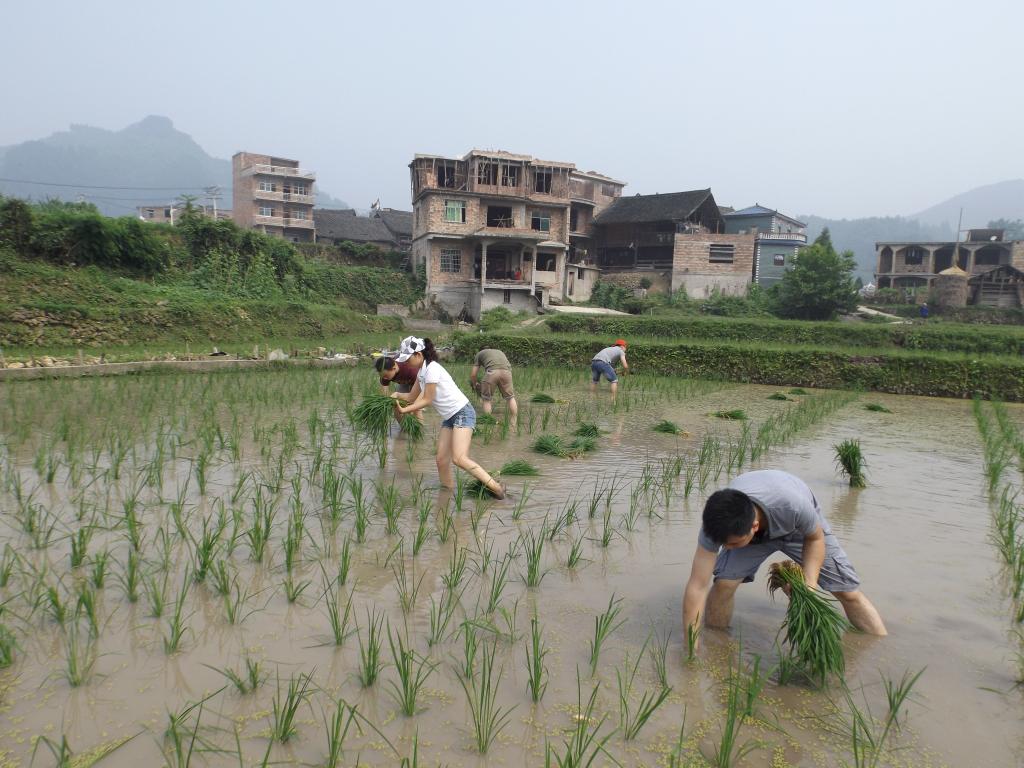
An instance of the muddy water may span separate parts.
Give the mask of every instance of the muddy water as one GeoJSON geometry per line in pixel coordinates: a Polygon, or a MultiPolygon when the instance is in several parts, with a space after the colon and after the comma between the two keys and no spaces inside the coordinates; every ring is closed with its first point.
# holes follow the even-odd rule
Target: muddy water
{"type": "MultiPolygon", "coordinates": [[[[512,519],[525,481],[513,479],[511,500],[487,504],[474,533],[470,520],[475,504],[467,498],[446,544],[431,538],[418,557],[404,555],[410,582],[423,581],[414,609],[402,615],[392,569],[398,537],[387,536],[376,513],[365,544],[355,545],[348,586],[364,637],[367,611],[385,611],[393,629],[406,626],[415,648],[437,665],[421,697],[422,711],[411,719],[399,714],[388,685],[397,679],[392,665],[369,690],[358,684],[359,635],[333,646],[322,599],[320,562],[333,575],[341,543],[351,531],[351,512],[334,534],[320,525],[321,489],[302,486],[308,534],[296,579],[312,582],[295,604],[285,600],[281,538],[292,489],[285,481],[270,558],[255,567],[241,541],[230,559],[251,599],[252,614],[237,626],[226,624],[221,599],[206,585],[188,588],[185,612],[189,629],[177,654],[163,649],[168,619],[151,619],[146,601],[126,602],[111,572],[99,593],[101,623],[95,672],[88,684],[72,689],[63,677],[66,637],[42,609],[29,616],[16,592],[32,579],[15,576],[4,594],[22,646],[16,664],[5,671],[0,746],[9,764],[27,764],[35,737],[65,734],[76,752],[139,734],[103,761],[107,765],[157,765],[166,742],[167,713],[206,697],[198,732],[198,763],[237,765],[236,743],[249,765],[265,759],[275,691],[297,673],[311,673],[315,690],[298,712],[297,736],[269,750],[269,763],[322,764],[326,750],[323,711],[340,695],[366,719],[362,734],[350,732],[342,765],[396,765],[418,732],[421,764],[542,766],[545,740],[560,746],[577,713],[577,669],[584,699],[599,685],[596,719],[606,734],[619,724],[616,673],[636,660],[649,636],[670,633],[668,675],[673,692],[633,742],[613,735],[606,749],[621,765],[665,765],[686,713],[687,748],[712,749],[721,728],[725,662],[740,640],[746,657],[760,653],[770,667],[785,604],[768,599],[762,577],[739,591],[731,632],[707,632],[697,663],[686,663],[678,606],[694,550],[701,503],[716,482],[684,499],[679,480],[667,503],[656,493],[628,527],[630,492],[645,466],[696,448],[705,432],[733,436],[740,426],[707,415],[715,409],[745,408],[754,425],[789,404],[765,400],[772,388],[729,386],[677,402],[652,397],[649,406],[603,412],[595,419],[605,433],[596,452],[574,461],[538,456],[527,449],[535,434],[474,440],[473,457],[492,469],[512,457],[526,457],[540,468],[521,519],[512,519]],[[474,753],[466,701],[454,669],[463,655],[460,636],[428,649],[430,598],[441,599],[445,571],[457,547],[468,547],[469,572],[451,631],[467,616],[513,627],[518,639],[498,638],[499,706],[512,708],[509,723],[484,759],[474,753]],[[554,518],[575,498],[580,520],[544,548],[545,577],[536,589],[523,586],[524,560],[519,554],[496,613],[485,616],[488,589],[499,560],[522,531],[554,518]],[[524,653],[532,615],[543,628],[550,680],[541,704],[529,703],[524,653]],[[621,599],[623,625],[607,639],[595,677],[590,676],[588,646],[595,618],[614,596],[621,599]],[[270,677],[256,693],[243,696],[227,687],[217,668],[240,668],[246,656],[261,660],[270,677]],[[613,538],[602,547],[602,518],[587,519],[591,491],[613,483],[620,488],[612,503],[613,538]],[[584,561],[571,571],[564,566],[571,537],[583,536],[584,561]],[[664,417],[679,423],[690,435],[673,438],[649,429],[664,417]]],[[[896,676],[925,667],[890,764],[913,766],[1020,765],[1024,714],[1020,690],[1013,691],[1013,648],[982,478],[980,447],[967,402],[871,395],[894,413],[871,414],[854,401],[757,464],[792,471],[810,484],[891,631],[888,638],[847,637],[848,684],[859,687],[877,715],[885,714],[879,673],[896,676]],[[869,488],[851,491],[834,470],[831,445],[848,437],[860,437],[867,456],[869,488]]],[[[768,683],[755,721],[740,736],[764,741],[740,765],[832,766],[846,758],[844,738],[833,733],[835,708],[828,694],[768,683]]],[[[83,576],[67,569],[66,532],[75,528],[73,495],[60,484],[40,487],[37,499],[61,517],[61,532],[47,550],[31,550],[12,524],[4,534],[37,570],[44,562],[70,586],[83,576]]],[[[364,460],[357,471],[367,480],[394,478],[405,495],[418,474],[436,482],[430,444],[420,446],[409,463],[400,437],[383,472],[364,460]]],[[[160,560],[157,530],[167,520],[166,503],[189,472],[181,460],[164,478],[164,505],[143,493],[150,569],[160,560]]],[[[193,522],[217,512],[211,498],[229,497],[239,469],[228,463],[214,468],[206,500],[188,490],[193,522]]],[[[174,546],[167,600],[170,615],[189,553],[174,546]]],[[[131,486],[127,478],[87,493],[116,509],[131,486]]],[[[639,664],[633,699],[658,688],[649,658],[639,664]]],[[[108,546],[119,564],[126,554],[123,536],[100,532],[90,550],[108,546]]],[[[404,510],[400,528],[408,549],[416,526],[414,512],[404,510]]],[[[552,393],[566,400],[590,398],[582,387],[552,393]]],[[[14,453],[24,478],[30,477],[32,456],[14,453]]],[[[243,469],[260,468],[259,454],[245,449],[243,469]]],[[[449,494],[434,489],[435,509],[452,504],[449,494]]],[[[11,524],[11,492],[3,496],[5,523],[11,524]]]]}

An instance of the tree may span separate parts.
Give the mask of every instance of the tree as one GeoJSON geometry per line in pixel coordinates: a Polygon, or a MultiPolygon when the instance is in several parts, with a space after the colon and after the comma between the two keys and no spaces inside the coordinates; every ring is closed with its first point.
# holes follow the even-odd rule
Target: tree
{"type": "Polygon", "coordinates": [[[989,222],[988,227],[994,229],[1000,229],[1004,230],[1004,240],[1024,240],[1024,220],[1019,219],[1015,220],[1003,219],[998,219],[989,222]]]}
{"type": "Polygon", "coordinates": [[[852,251],[837,253],[832,243],[827,227],[811,246],[801,249],[798,254],[793,268],[786,272],[778,288],[778,313],[783,317],[814,320],[833,318],[838,312],[851,311],[856,307],[857,297],[853,276],[856,266],[852,251]]]}

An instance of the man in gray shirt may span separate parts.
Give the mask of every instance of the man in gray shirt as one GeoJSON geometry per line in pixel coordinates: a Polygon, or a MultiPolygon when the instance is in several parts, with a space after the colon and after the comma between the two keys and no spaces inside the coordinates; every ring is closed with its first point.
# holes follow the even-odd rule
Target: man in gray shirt
{"type": "Polygon", "coordinates": [[[689,580],[684,591],[683,612],[684,627],[698,627],[702,615],[709,627],[726,628],[731,620],[735,592],[741,583],[751,582],[760,564],[774,552],[781,552],[801,564],[806,584],[830,592],[837,598],[853,626],[866,633],[877,635],[888,634],[876,608],[861,591],[859,577],[833,533],[809,487],[794,475],[779,470],[760,470],[739,475],[724,489],[715,492],[707,500],[689,580]]]}
{"type": "Polygon", "coordinates": [[[517,426],[518,407],[513,388],[511,365],[506,355],[500,350],[489,348],[483,348],[475,356],[470,375],[471,387],[479,394],[483,402],[484,413],[491,414],[494,389],[499,391],[507,405],[509,422],[512,429],[517,426]],[[478,380],[480,367],[484,369],[484,376],[478,380]]]}
{"type": "Polygon", "coordinates": [[[610,390],[613,396],[617,393],[617,377],[615,371],[615,365],[620,361],[625,372],[629,373],[629,366],[626,356],[627,341],[618,338],[613,346],[607,347],[599,351],[593,358],[591,362],[591,392],[595,392],[598,383],[603,375],[610,384],[610,390]]]}

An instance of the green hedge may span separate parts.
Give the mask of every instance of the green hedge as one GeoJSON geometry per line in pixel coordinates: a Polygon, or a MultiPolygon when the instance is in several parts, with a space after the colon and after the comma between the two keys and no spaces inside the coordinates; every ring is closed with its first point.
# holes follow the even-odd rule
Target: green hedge
{"type": "MultiPolygon", "coordinates": [[[[637,372],[780,385],[873,390],[892,393],[967,398],[976,394],[1008,401],[1024,401],[1024,361],[1011,358],[976,358],[919,352],[873,350],[865,355],[821,349],[781,349],[752,344],[697,342],[662,343],[643,341],[632,341],[628,353],[630,364],[637,372]]],[[[484,346],[499,348],[516,364],[587,366],[594,353],[607,344],[607,339],[484,334],[463,336],[456,340],[456,356],[468,359],[484,346]]]]}
{"type": "Polygon", "coordinates": [[[758,342],[799,345],[884,348],[889,347],[979,354],[1024,355],[1024,329],[1006,328],[946,328],[942,324],[888,325],[798,321],[731,319],[687,317],[558,316],[547,320],[548,326],[557,333],[600,334],[613,338],[620,336],[641,336],[701,339],[721,341],[758,342]]]}

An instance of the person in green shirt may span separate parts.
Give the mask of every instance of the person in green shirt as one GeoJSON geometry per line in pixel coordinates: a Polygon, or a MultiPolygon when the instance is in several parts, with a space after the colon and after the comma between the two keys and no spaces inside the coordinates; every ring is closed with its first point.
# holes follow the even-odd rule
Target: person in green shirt
{"type": "Polygon", "coordinates": [[[493,393],[496,388],[507,403],[509,422],[513,428],[517,426],[518,406],[514,393],[510,361],[503,352],[497,349],[483,348],[476,354],[470,374],[471,387],[481,396],[484,413],[491,414],[493,393]],[[484,368],[484,376],[480,380],[479,371],[484,368]]]}

